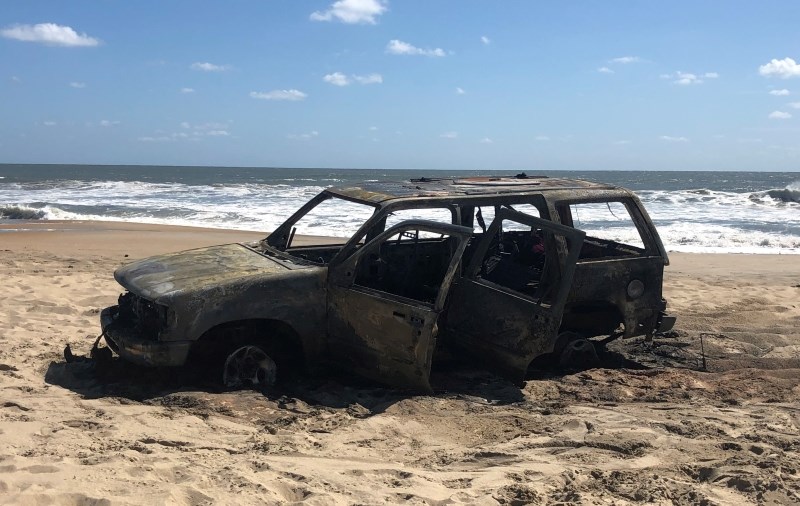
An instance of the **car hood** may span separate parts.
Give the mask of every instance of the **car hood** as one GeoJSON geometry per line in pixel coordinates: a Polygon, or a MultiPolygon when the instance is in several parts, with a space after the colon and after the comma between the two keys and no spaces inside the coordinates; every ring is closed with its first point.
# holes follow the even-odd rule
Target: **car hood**
{"type": "Polygon", "coordinates": [[[115,279],[127,290],[149,299],[154,300],[179,293],[187,293],[227,284],[241,279],[287,272],[288,267],[240,244],[228,244],[151,257],[121,267],[114,272],[115,279]]]}

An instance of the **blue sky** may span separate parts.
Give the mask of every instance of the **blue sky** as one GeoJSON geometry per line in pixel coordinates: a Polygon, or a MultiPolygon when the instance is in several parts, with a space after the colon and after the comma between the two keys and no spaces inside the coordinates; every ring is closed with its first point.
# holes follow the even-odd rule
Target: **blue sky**
{"type": "Polygon", "coordinates": [[[799,170],[800,166],[800,3],[793,1],[562,2],[450,0],[349,0],[127,1],[4,0],[0,16],[0,162],[453,169],[799,170]]]}

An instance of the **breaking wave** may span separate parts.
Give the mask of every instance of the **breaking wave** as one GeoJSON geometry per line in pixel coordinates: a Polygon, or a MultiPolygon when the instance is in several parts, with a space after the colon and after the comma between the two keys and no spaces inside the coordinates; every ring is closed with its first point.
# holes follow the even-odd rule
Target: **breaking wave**
{"type": "MultiPolygon", "coordinates": [[[[114,221],[194,226],[267,232],[273,230],[297,209],[325,187],[400,177],[375,171],[346,179],[326,174],[310,178],[303,174],[296,177],[250,178],[233,182],[229,179],[200,181],[188,179],[134,180],[83,180],[79,178],[3,181],[0,185],[0,220],[59,220],[114,221]]],[[[637,190],[655,224],[667,249],[672,251],[761,253],[800,253],[800,181],[779,188],[780,183],[765,182],[760,185],[729,185],[717,188],[706,180],[695,188],[671,188],[663,177],[648,183],[650,189],[637,190]]],[[[600,232],[622,242],[628,242],[636,232],[614,223],[614,217],[605,220],[582,215],[587,233],[600,232]]],[[[339,235],[348,223],[357,224],[355,217],[344,214],[335,220],[312,224],[314,229],[297,231],[319,235],[339,235]]]]}
{"type": "Polygon", "coordinates": [[[800,181],[792,183],[783,189],[774,189],[755,194],[753,195],[767,196],[774,200],[785,203],[796,203],[800,204],[800,181]]]}
{"type": "Polygon", "coordinates": [[[0,206],[0,219],[38,220],[46,219],[46,213],[42,210],[23,206],[11,205],[0,206]]]}

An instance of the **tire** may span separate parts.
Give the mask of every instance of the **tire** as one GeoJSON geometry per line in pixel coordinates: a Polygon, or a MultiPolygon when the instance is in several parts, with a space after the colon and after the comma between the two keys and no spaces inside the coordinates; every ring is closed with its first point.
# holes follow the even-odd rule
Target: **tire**
{"type": "Polygon", "coordinates": [[[222,382],[225,387],[232,389],[251,388],[263,391],[274,385],[277,378],[277,367],[275,362],[261,347],[254,345],[244,345],[233,349],[227,356],[222,371],[222,382]]]}
{"type": "Polygon", "coordinates": [[[600,361],[593,343],[587,339],[583,338],[579,338],[570,341],[565,345],[559,356],[559,366],[565,369],[580,370],[595,368],[600,366],[600,361]]]}

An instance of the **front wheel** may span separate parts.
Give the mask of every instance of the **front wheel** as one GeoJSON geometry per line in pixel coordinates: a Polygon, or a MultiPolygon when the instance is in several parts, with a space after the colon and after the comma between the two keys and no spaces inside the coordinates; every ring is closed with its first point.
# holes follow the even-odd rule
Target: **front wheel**
{"type": "Polygon", "coordinates": [[[275,384],[277,376],[277,367],[274,361],[258,346],[248,345],[237,348],[228,355],[224,364],[222,381],[226,388],[254,388],[262,390],[275,384]]]}

